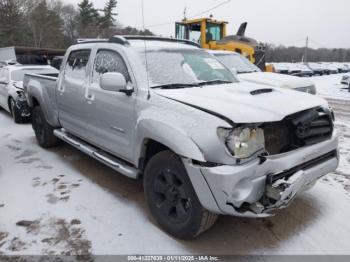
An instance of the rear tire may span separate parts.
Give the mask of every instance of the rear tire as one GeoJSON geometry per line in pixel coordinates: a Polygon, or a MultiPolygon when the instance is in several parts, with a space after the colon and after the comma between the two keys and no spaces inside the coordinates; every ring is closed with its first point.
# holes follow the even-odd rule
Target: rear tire
{"type": "Polygon", "coordinates": [[[19,124],[24,122],[24,118],[21,116],[21,112],[20,111],[17,107],[15,102],[11,97],[10,100],[10,109],[12,117],[15,123],[19,124]]]}
{"type": "Polygon", "coordinates": [[[146,167],[144,175],[144,187],[146,200],[150,211],[152,215],[160,226],[167,232],[177,238],[186,239],[193,239],[213,226],[219,216],[210,212],[202,207],[194,190],[185,168],[180,158],[174,153],[170,151],[162,151],[154,156],[149,162],[146,167]]]}
{"type": "Polygon", "coordinates": [[[40,106],[36,106],[33,111],[32,114],[32,126],[36,136],[37,141],[40,146],[44,148],[49,148],[57,145],[59,141],[57,137],[53,135],[54,128],[47,122],[44,114],[40,106]]]}

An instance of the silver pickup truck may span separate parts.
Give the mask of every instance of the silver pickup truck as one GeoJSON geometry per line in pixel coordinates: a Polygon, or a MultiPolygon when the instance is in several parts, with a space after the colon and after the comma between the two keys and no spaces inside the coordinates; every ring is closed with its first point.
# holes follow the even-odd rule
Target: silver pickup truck
{"type": "Polygon", "coordinates": [[[237,81],[231,72],[214,57],[191,42],[166,38],[132,36],[126,37],[117,36],[107,40],[78,43],[69,48],[64,58],[58,79],[36,75],[26,75],[24,83],[28,103],[32,110],[32,124],[39,145],[45,148],[56,145],[59,138],[122,174],[135,179],[143,178],[145,197],[151,214],[165,231],[179,238],[187,239],[196,237],[214,224],[219,214],[246,217],[269,217],[272,210],[287,207],[298,194],[314,185],[319,178],[336,169],[339,161],[338,150],[338,138],[333,124],[334,116],[326,101],[315,96],[295,91],[251,83],[237,81]]]}

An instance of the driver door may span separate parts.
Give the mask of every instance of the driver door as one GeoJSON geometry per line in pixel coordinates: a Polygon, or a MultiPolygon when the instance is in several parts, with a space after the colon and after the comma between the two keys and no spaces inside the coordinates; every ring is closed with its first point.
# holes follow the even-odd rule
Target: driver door
{"type": "Polygon", "coordinates": [[[133,157],[132,143],[134,134],[135,124],[135,95],[128,96],[123,93],[103,90],[100,86],[100,79],[103,74],[109,72],[117,72],[122,74],[131,87],[132,82],[127,65],[121,54],[115,50],[107,49],[99,49],[96,52],[90,83],[85,95],[85,110],[87,117],[89,136],[93,138],[93,142],[106,151],[123,159],[131,161],[133,157]]]}

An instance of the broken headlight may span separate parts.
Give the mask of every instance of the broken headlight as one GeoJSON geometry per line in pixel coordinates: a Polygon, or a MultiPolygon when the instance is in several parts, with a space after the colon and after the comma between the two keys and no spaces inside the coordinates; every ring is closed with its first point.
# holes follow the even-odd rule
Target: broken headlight
{"type": "Polygon", "coordinates": [[[263,129],[255,127],[246,127],[242,127],[234,128],[235,129],[219,128],[217,129],[217,133],[220,140],[224,143],[231,154],[237,158],[242,159],[249,158],[256,154],[265,150],[265,142],[264,133],[263,129]]]}

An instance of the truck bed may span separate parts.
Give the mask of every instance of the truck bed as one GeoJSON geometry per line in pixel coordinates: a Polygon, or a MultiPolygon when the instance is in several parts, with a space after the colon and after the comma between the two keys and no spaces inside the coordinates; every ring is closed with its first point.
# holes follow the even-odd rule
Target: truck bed
{"type": "Polygon", "coordinates": [[[56,90],[58,78],[58,74],[26,74],[23,83],[24,91],[26,95],[29,106],[32,107],[37,103],[41,106],[46,116],[49,123],[53,126],[59,126],[58,117],[58,113],[56,99],[56,90]],[[36,100],[40,98],[40,101],[36,100]]]}

